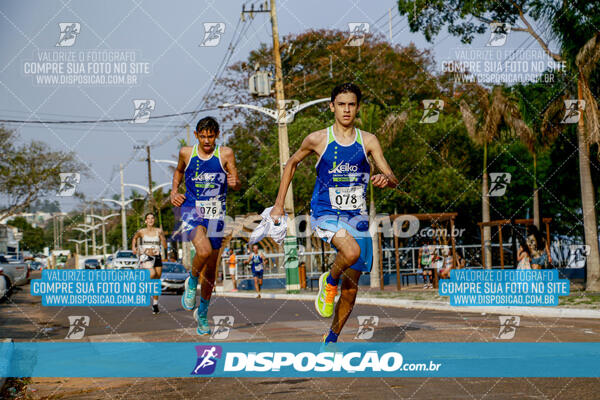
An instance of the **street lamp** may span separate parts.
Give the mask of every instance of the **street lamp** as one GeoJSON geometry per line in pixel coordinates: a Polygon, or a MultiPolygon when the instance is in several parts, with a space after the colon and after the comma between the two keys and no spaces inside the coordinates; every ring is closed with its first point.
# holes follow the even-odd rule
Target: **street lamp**
{"type": "Polygon", "coordinates": [[[97,218],[101,220],[103,222],[101,223],[102,229],[102,239],[103,243],[102,245],[103,253],[103,257],[107,256],[106,255],[106,240],[105,223],[107,219],[115,216],[119,215],[118,213],[114,213],[106,216],[97,216],[99,215],[90,214],[91,217],[97,218]]]}
{"type": "MultiPolygon", "coordinates": [[[[74,239],[68,239],[68,241],[76,243],[76,254],[79,255],[79,244],[84,243],[85,243],[90,239],[84,239],[80,240],[74,239]]],[[[87,254],[87,245],[86,247],[86,256],[87,254]]]]}
{"type": "MultiPolygon", "coordinates": [[[[148,187],[146,186],[141,185],[137,184],[131,184],[125,183],[124,186],[129,186],[134,187],[140,189],[144,191],[149,195],[150,195],[150,191],[148,187]]],[[[152,193],[153,192],[163,187],[167,186],[171,184],[171,182],[167,182],[153,187],[152,189],[152,193]]]]}
{"type": "Polygon", "coordinates": [[[106,199],[100,199],[105,202],[112,202],[118,204],[121,208],[122,230],[122,247],[124,250],[128,249],[127,242],[127,233],[126,210],[126,206],[132,202],[136,200],[140,200],[143,198],[135,198],[127,200],[124,200],[123,195],[122,191],[122,200],[106,199]]]}
{"type": "MultiPolygon", "coordinates": [[[[273,26],[274,57],[276,65],[276,85],[277,111],[260,106],[245,104],[236,104],[224,103],[219,108],[234,107],[246,108],[257,111],[267,115],[275,120],[278,125],[279,159],[280,163],[280,178],[283,174],[283,169],[289,158],[289,150],[287,130],[287,124],[292,122],[296,113],[314,104],[331,101],[330,98],[323,98],[300,104],[296,100],[294,105],[286,111],[286,105],[289,101],[284,100],[280,59],[278,47],[278,41],[276,29],[276,18],[274,18],[274,0],[272,0],[271,5],[272,13],[271,17],[273,26]]],[[[295,223],[288,224],[288,231],[284,243],[284,257],[286,265],[286,288],[289,293],[298,292],[300,287],[299,283],[296,232],[295,223]]],[[[284,208],[292,222],[294,217],[293,187],[291,181],[285,196],[284,208]]]]}
{"type": "MultiPolygon", "coordinates": [[[[152,195],[150,191],[154,192],[161,188],[166,186],[171,185],[171,182],[167,182],[156,186],[153,186],[151,191],[150,190],[148,186],[146,186],[135,184],[131,184],[125,183],[124,186],[128,186],[138,188],[146,192],[149,197],[153,196],[152,195]]],[[[159,225],[162,230],[162,224],[161,209],[159,206],[158,208],[159,225]]],[[[150,204],[155,204],[151,202],[150,204]]],[[[153,201],[153,199],[150,200],[153,201]]]]}
{"type": "MultiPolygon", "coordinates": [[[[324,102],[331,101],[331,98],[322,98],[316,100],[310,101],[302,104],[298,104],[292,107],[288,110],[285,110],[285,115],[280,115],[284,113],[282,112],[278,116],[278,111],[260,106],[245,104],[235,104],[225,103],[219,106],[219,108],[236,107],[246,108],[254,110],[262,113],[267,115],[272,118],[277,122],[281,124],[288,124],[292,122],[296,113],[312,105],[324,102]]],[[[284,112],[283,107],[279,107],[283,110],[284,112]]]]}
{"type": "Polygon", "coordinates": [[[93,228],[87,229],[76,227],[75,227],[71,229],[76,230],[83,232],[86,236],[86,240],[85,238],[86,243],[85,250],[85,255],[88,256],[88,250],[87,241],[90,239],[87,239],[87,233],[91,231],[92,231],[93,228]]]}
{"type": "Polygon", "coordinates": [[[99,224],[94,225],[84,224],[79,224],[78,227],[82,227],[86,228],[90,231],[92,231],[92,245],[93,255],[96,255],[96,249],[95,230],[101,225],[99,224]]]}
{"type": "Polygon", "coordinates": [[[162,163],[166,163],[171,164],[176,166],[177,164],[177,162],[172,160],[164,160],[160,159],[162,160],[152,160],[153,162],[162,163]]]}

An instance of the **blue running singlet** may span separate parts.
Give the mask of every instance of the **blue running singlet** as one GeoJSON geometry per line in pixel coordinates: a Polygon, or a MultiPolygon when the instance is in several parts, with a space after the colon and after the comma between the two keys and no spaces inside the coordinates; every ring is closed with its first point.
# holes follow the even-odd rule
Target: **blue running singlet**
{"type": "Polygon", "coordinates": [[[219,146],[215,147],[213,154],[207,159],[201,158],[198,153],[197,145],[194,145],[191,155],[186,167],[184,175],[186,191],[186,198],[181,208],[181,219],[182,225],[180,229],[183,232],[189,232],[201,225],[207,228],[207,234],[214,250],[221,247],[223,237],[224,219],[226,210],[227,176],[220,159],[219,146]]]}
{"type": "Polygon", "coordinates": [[[321,156],[316,165],[317,177],[311,201],[311,224],[313,228],[323,240],[330,242],[337,231],[344,229],[350,233],[356,240],[361,249],[360,258],[350,268],[360,271],[370,271],[372,263],[372,241],[368,231],[369,222],[366,207],[366,192],[370,176],[370,168],[362,135],[359,129],[355,128],[355,139],[353,143],[345,146],[338,143],[331,125],[327,130],[327,144],[321,156]]]}
{"type": "Polygon", "coordinates": [[[252,254],[251,259],[251,267],[253,272],[257,271],[258,272],[262,271],[263,269],[263,261],[259,254],[252,254]]]}
{"type": "Polygon", "coordinates": [[[219,152],[219,146],[216,146],[212,155],[207,159],[203,159],[198,155],[197,145],[194,145],[190,159],[186,167],[185,172],[186,199],[183,206],[195,206],[199,214],[201,214],[207,219],[222,219],[225,214],[227,186],[226,173],[221,163],[219,152]]]}
{"type": "Polygon", "coordinates": [[[316,165],[317,176],[311,201],[311,213],[314,219],[326,215],[331,215],[350,218],[366,213],[366,192],[370,175],[370,167],[365,150],[361,133],[359,129],[355,128],[355,139],[352,144],[345,146],[340,144],[336,141],[332,126],[327,129],[327,145],[316,165]]]}

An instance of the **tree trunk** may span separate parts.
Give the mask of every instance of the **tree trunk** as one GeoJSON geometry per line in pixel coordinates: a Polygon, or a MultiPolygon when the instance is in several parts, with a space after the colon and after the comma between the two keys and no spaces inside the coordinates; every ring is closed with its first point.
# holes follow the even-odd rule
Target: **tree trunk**
{"type": "MultiPolygon", "coordinates": [[[[587,259],[587,275],[586,290],[591,291],[600,291],[600,260],[598,244],[597,222],[595,209],[594,188],[591,177],[589,150],[589,144],[586,139],[583,112],[577,128],[579,155],[579,161],[581,192],[585,243],[590,249],[587,259]]],[[[582,99],[582,91],[581,84],[578,79],[578,98],[582,99]]]]}
{"type": "Polygon", "coordinates": [[[533,188],[533,213],[534,225],[540,230],[540,218],[539,199],[539,195],[537,181],[537,156],[535,152],[533,154],[533,177],[534,181],[533,188]]]}
{"type": "MultiPolygon", "coordinates": [[[[489,191],[487,164],[487,143],[484,143],[483,171],[482,184],[482,222],[490,222],[490,212],[488,191],[489,191]]],[[[491,249],[491,227],[486,226],[483,228],[484,254],[482,254],[482,264],[484,268],[491,268],[492,264],[491,249]]]]}

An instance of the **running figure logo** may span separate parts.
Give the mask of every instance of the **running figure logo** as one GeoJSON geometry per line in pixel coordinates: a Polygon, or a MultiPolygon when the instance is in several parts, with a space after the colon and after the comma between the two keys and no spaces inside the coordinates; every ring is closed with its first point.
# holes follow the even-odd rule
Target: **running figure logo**
{"type": "Polygon", "coordinates": [[[88,316],[68,316],[70,327],[65,339],[82,339],[85,333],[85,328],[89,327],[90,317],[88,316]]]}
{"type": "Polygon", "coordinates": [[[490,188],[488,192],[488,197],[499,197],[504,195],[509,184],[511,180],[511,173],[500,172],[502,173],[489,173],[490,179],[490,188]]]}
{"type": "Polygon", "coordinates": [[[151,112],[155,110],[155,101],[150,99],[139,99],[137,100],[133,100],[134,106],[134,115],[131,123],[145,123],[149,121],[150,116],[151,112]]]}
{"type": "Polygon", "coordinates": [[[69,197],[74,195],[77,186],[80,181],[80,173],[59,173],[61,183],[58,191],[57,196],[69,197]]]}
{"type": "Polygon", "coordinates": [[[506,23],[496,22],[491,22],[490,25],[491,32],[490,37],[486,45],[487,46],[496,47],[503,46],[506,42],[508,35],[511,30],[511,25],[506,23]]]}
{"type": "Polygon", "coordinates": [[[205,345],[201,346],[195,346],[198,357],[196,365],[191,375],[210,375],[215,371],[217,363],[217,359],[220,359],[222,355],[222,350],[221,346],[215,345],[205,345]]]}
{"type": "Polygon", "coordinates": [[[356,336],[355,334],[355,339],[367,340],[372,338],[376,327],[378,326],[379,318],[378,316],[358,316],[357,318],[359,323],[359,327],[356,336]]]}
{"type": "Polygon", "coordinates": [[[211,339],[219,340],[223,340],[228,338],[230,331],[233,327],[234,323],[234,316],[213,316],[213,320],[215,327],[214,331],[211,335],[211,339]]]}
{"type": "Polygon", "coordinates": [[[60,32],[60,36],[58,42],[56,43],[56,47],[68,47],[73,46],[77,37],[80,33],[80,23],[59,23],[60,32]]]}
{"type": "Polygon", "coordinates": [[[564,100],[566,110],[564,116],[561,121],[562,124],[574,124],[579,122],[581,115],[581,113],[585,108],[586,103],[585,100],[580,100],[577,99],[573,100],[564,100]]]}
{"type": "Polygon", "coordinates": [[[222,36],[225,32],[225,23],[220,22],[218,23],[204,23],[204,27],[205,31],[203,41],[199,46],[204,47],[213,47],[217,46],[220,42],[222,36]]]}
{"type": "Polygon", "coordinates": [[[499,316],[500,324],[500,329],[496,339],[510,340],[514,337],[516,332],[516,328],[520,325],[520,316],[499,316]]]}
{"type": "Polygon", "coordinates": [[[438,121],[440,113],[444,106],[444,100],[435,99],[433,100],[429,99],[427,100],[423,100],[424,112],[422,117],[419,122],[422,123],[435,123],[438,121]]]}
{"type": "Polygon", "coordinates": [[[369,23],[363,22],[357,23],[348,23],[349,30],[350,34],[349,38],[345,45],[351,47],[360,47],[364,42],[367,33],[369,33],[370,26],[369,23]]]}

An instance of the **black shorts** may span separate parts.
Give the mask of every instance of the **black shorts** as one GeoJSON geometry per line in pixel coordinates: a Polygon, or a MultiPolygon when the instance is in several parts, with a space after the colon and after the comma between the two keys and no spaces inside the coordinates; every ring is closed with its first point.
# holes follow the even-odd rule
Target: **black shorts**
{"type": "Polygon", "coordinates": [[[161,257],[160,255],[152,256],[147,256],[146,254],[147,259],[145,261],[141,261],[140,264],[140,268],[153,268],[162,267],[163,266],[161,257]],[[149,263],[153,261],[153,265],[151,266],[144,266],[146,263],[151,264],[149,263]]]}

